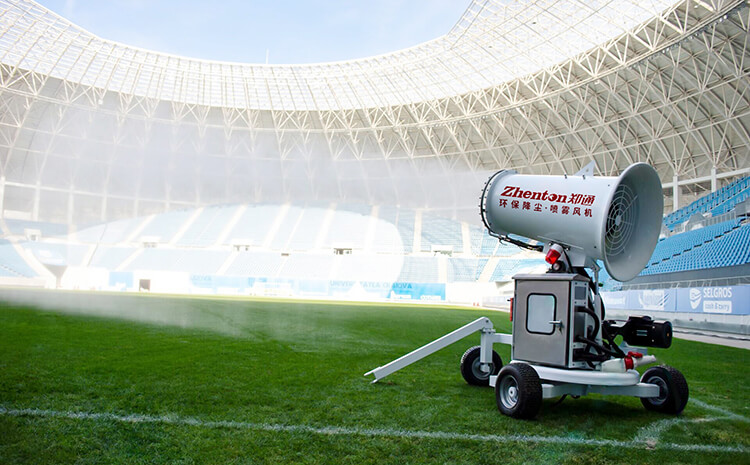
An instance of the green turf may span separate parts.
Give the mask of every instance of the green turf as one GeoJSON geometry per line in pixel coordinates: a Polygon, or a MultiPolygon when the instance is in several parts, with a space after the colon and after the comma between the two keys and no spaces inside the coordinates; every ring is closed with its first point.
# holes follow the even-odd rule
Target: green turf
{"type": "MultiPolygon", "coordinates": [[[[49,292],[42,295],[44,311],[27,306],[0,305],[0,409],[0,463],[566,463],[750,463],[750,401],[748,351],[679,340],[670,349],[653,351],[661,360],[680,369],[687,378],[693,400],[676,423],[672,417],[646,411],[636,398],[589,396],[553,407],[547,400],[537,420],[515,421],[497,412],[493,390],[466,385],[457,369],[461,353],[480,338],[469,338],[373,385],[362,374],[485,314],[492,319],[498,331],[509,331],[508,314],[457,308],[230,299],[199,299],[49,292]],[[500,439],[413,437],[415,432],[497,435],[500,439]],[[743,451],[684,451],[680,445],[737,446],[743,451]],[[55,416],[49,412],[107,414],[121,417],[69,418],[55,416]],[[40,409],[48,413],[9,415],[7,410],[40,409]],[[612,440],[614,444],[575,444],[582,440],[612,440]],[[122,416],[146,415],[149,421],[129,422],[122,416]],[[280,425],[288,429],[270,432],[267,425],[280,425]],[[543,437],[541,441],[528,441],[527,436],[543,437]]],[[[504,361],[509,359],[509,347],[496,346],[504,361]]]]}

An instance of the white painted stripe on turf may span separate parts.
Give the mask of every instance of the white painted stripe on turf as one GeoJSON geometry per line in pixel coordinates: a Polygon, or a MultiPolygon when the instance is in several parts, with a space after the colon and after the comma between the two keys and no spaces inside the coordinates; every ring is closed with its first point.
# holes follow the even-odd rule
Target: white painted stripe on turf
{"type": "MultiPolygon", "coordinates": [[[[60,418],[80,420],[109,421],[127,423],[148,423],[178,425],[211,428],[224,428],[276,432],[302,433],[335,436],[339,435],[420,439],[461,440],[483,442],[509,442],[543,443],[567,445],[625,447],[628,448],[641,448],[654,445],[642,442],[601,439],[593,439],[559,436],[473,434],[432,431],[419,431],[341,427],[318,427],[303,425],[288,425],[229,421],[216,421],[171,415],[155,416],[138,414],[122,415],[106,413],[72,412],[36,409],[12,409],[0,406],[0,415],[16,417],[31,417],[60,418]]],[[[659,443],[656,447],[660,449],[707,452],[732,452],[749,453],[750,449],[741,445],[730,446],[726,445],[659,443]]]]}
{"type": "Polygon", "coordinates": [[[665,431],[675,425],[683,423],[701,423],[714,421],[726,418],[724,417],[720,418],[716,417],[689,419],[678,417],[665,419],[651,423],[645,427],[639,429],[637,434],[634,439],[634,442],[639,443],[646,443],[653,446],[660,439],[660,435],[665,431]]]}
{"type": "Polygon", "coordinates": [[[745,422],[750,422],[750,420],[746,417],[721,408],[716,406],[711,405],[697,399],[691,398],[689,402],[699,407],[715,412],[720,413],[731,419],[737,420],[745,422]]]}

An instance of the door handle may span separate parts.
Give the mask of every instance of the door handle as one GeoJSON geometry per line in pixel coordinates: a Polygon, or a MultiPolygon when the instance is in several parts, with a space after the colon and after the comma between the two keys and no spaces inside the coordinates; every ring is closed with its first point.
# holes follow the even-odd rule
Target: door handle
{"type": "Polygon", "coordinates": [[[558,320],[554,320],[549,322],[554,328],[558,328],[561,332],[562,331],[563,325],[562,321],[558,320]]]}

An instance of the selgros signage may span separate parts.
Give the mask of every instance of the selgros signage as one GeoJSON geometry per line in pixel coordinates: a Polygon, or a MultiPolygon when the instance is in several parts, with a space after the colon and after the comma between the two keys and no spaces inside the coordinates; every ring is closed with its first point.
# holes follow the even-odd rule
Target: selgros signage
{"type": "Polygon", "coordinates": [[[743,315],[750,315],[750,286],[738,286],[698,287],[670,289],[648,290],[636,290],[609,292],[602,293],[605,306],[609,308],[636,311],[654,311],[743,315]]]}
{"type": "Polygon", "coordinates": [[[689,311],[707,313],[732,314],[749,314],[748,307],[750,304],[750,286],[726,286],[722,287],[707,287],[699,288],[677,289],[677,299],[680,306],[689,307],[689,311]]]}

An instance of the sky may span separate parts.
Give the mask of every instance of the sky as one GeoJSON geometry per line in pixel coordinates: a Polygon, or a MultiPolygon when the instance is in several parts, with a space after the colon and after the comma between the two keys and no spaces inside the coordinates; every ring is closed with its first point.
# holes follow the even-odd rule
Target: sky
{"type": "Polygon", "coordinates": [[[37,0],[40,4],[100,37],[147,49],[190,57],[222,61],[255,63],[288,64],[310,63],[345,60],[377,55],[419,44],[447,33],[456,23],[469,5],[469,0],[265,0],[37,0]]]}

